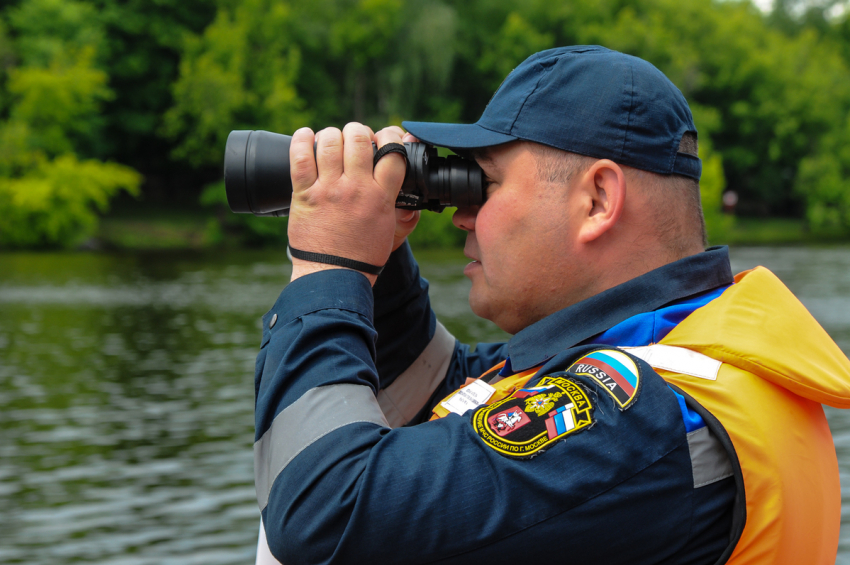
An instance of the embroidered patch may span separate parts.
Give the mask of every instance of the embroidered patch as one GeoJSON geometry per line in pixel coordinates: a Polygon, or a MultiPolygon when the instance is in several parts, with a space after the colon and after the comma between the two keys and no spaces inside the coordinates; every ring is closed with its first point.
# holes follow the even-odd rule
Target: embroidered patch
{"type": "Polygon", "coordinates": [[[480,408],[473,417],[472,423],[477,433],[487,445],[503,455],[520,458],[533,456],[549,445],[592,424],[592,405],[586,393],[573,381],[560,377],[545,377],[533,388],[520,389],[506,398],[491,405],[480,408]]]}
{"type": "Polygon", "coordinates": [[[508,434],[531,422],[530,417],[520,408],[516,406],[493,415],[488,418],[488,423],[491,429],[498,435],[503,437],[508,434]]]}
{"type": "Polygon", "coordinates": [[[569,372],[590,377],[603,387],[614,399],[622,411],[633,404],[638,395],[640,386],[640,373],[635,363],[625,354],[619,351],[611,349],[606,349],[592,352],[578,360],[569,368],[569,372]]]}

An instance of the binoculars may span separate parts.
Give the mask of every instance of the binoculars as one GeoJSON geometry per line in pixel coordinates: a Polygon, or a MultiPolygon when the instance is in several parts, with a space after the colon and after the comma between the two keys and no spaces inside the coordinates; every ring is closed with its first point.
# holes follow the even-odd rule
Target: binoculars
{"type": "MultiPolygon", "coordinates": [[[[228,205],[234,213],[249,213],[259,216],[288,216],[292,193],[289,153],[292,136],[262,131],[235,130],[230,133],[227,140],[224,161],[224,176],[228,205]]],[[[455,156],[439,157],[436,148],[424,143],[408,142],[404,144],[407,156],[407,170],[396,204],[397,208],[416,210],[426,209],[439,212],[448,206],[461,207],[479,205],[484,201],[484,174],[475,161],[455,156]]]]}

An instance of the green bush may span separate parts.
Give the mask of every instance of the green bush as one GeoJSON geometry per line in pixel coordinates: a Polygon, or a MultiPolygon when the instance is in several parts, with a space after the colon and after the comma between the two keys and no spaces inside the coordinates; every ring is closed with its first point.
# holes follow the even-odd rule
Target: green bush
{"type": "Polygon", "coordinates": [[[0,178],[0,216],[3,220],[0,224],[0,247],[74,246],[93,234],[97,226],[97,211],[106,211],[111,196],[122,189],[134,194],[138,193],[141,176],[130,168],[121,165],[90,160],[80,161],[71,153],[52,160],[42,159],[22,176],[18,178],[0,178]]]}

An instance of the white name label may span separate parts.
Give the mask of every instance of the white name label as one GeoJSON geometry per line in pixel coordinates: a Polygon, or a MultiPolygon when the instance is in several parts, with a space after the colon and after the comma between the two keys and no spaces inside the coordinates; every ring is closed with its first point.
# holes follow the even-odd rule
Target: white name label
{"type": "Polygon", "coordinates": [[[480,380],[475,380],[467,386],[457,391],[450,397],[441,403],[443,407],[451,412],[462,415],[467,411],[484,404],[492,397],[496,389],[488,384],[480,380]]]}

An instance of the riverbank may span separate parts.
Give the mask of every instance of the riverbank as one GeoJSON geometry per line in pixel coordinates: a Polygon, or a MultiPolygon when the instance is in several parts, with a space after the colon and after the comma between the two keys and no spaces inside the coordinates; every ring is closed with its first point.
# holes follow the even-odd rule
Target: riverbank
{"type": "Polygon", "coordinates": [[[736,218],[732,227],[723,234],[715,238],[710,243],[714,245],[720,244],[742,246],[785,245],[822,245],[850,243],[850,233],[837,233],[815,234],[808,230],[803,220],[787,218],[736,218]]]}
{"type": "MultiPolygon", "coordinates": [[[[88,249],[131,250],[236,248],[246,246],[245,239],[240,237],[238,229],[223,230],[214,211],[204,208],[168,208],[140,204],[130,207],[123,206],[103,217],[96,235],[82,246],[88,249]]],[[[850,234],[811,234],[802,220],[785,218],[736,218],[732,227],[724,233],[713,238],[710,244],[743,245],[822,245],[850,243],[850,234]]],[[[439,215],[425,213],[420,227],[413,237],[413,244],[418,248],[441,247],[462,247],[464,237],[450,225],[451,209],[439,215]]],[[[279,222],[281,233],[285,228],[284,219],[266,219],[270,227],[279,222]]],[[[255,247],[259,238],[254,237],[251,247],[255,247]]]]}
{"type": "Polygon", "coordinates": [[[157,202],[149,202],[123,195],[113,201],[108,213],[101,216],[96,234],[82,245],[83,249],[101,250],[152,250],[207,249],[216,245],[213,229],[218,223],[214,210],[210,208],[199,206],[196,199],[176,202],[167,206],[157,202]]]}

